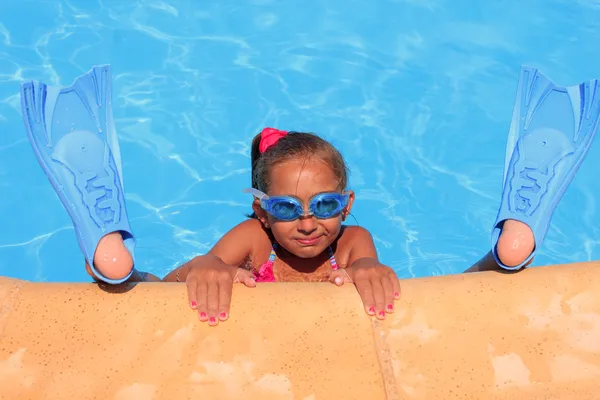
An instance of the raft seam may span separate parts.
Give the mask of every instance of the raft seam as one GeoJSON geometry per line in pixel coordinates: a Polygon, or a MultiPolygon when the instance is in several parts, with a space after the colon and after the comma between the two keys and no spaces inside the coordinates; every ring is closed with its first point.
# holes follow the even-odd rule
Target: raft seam
{"type": "Polygon", "coordinates": [[[383,326],[383,322],[374,318],[371,321],[371,325],[377,359],[378,359],[384,387],[386,395],[386,400],[401,400],[401,398],[397,388],[397,384],[393,368],[391,353],[387,344],[386,335],[385,330],[383,326]]]}

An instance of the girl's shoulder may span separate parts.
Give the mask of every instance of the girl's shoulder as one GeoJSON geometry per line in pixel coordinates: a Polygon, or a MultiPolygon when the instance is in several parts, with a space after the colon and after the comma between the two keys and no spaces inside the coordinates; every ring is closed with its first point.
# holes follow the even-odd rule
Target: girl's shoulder
{"type": "Polygon", "coordinates": [[[249,244],[249,254],[244,264],[247,269],[254,268],[267,261],[273,245],[273,241],[272,238],[259,220],[254,218],[251,218],[235,226],[242,231],[241,237],[249,244]]]}
{"type": "Polygon", "coordinates": [[[252,233],[263,232],[264,234],[264,228],[260,221],[258,219],[254,218],[249,218],[235,226],[233,229],[243,230],[247,233],[252,233]]]}
{"type": "Polygon", "coordinates": [[[242,239],[251,244],[253,249],[260,248],[266,246],[271,246],[272,241],[267,231],[259,220],[251,218],[240,223],[231,230],[236,231],[236,236],[241,239],[242,239]]]}
{"type": "Polygon", "coordinates": [[[341,232],[340,236],[338,240],[338,246],[348,247],[352,247],[353,244],[367,240],[371,241],[373,240],[372,236],[368,230],[360,226],[352,225],[344,225],[341,232]]]}
{"type": "Polygon", "coordinates": [[[359,254],[363,253],[370,254],[374,252],[369,249],[374,248],[372,236],[368,230],[362,227],[353,225],[344,225],[336,244],[334,254],[339,265],[343,268],[349,266],[356,257],[357,253],[359,254]],[[367,248],[366,253],[364,250],[365,246],[367,248]]]}
{"type": "Polygon", "coordinates": [[[242,266],[253,262],[257,255],[261,253],[267,252],[266,259],[268,256],[271,240],[259,220],[253,219],[249,219],[238,224],[228,231],[213,247],[209,253],[218,257],[227,264],[242,266]]]}

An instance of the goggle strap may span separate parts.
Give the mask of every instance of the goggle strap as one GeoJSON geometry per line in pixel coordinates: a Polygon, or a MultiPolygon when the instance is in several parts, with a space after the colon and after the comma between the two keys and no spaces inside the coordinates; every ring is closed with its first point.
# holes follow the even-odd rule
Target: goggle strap
{"type": "Polygon", "coordinates": [[[244,193],[249,193],[256,197],[260,200],[265,200],[269,199],[269,196],[263,192],[255,188],[248,188],[243,190],[244,193]]]}

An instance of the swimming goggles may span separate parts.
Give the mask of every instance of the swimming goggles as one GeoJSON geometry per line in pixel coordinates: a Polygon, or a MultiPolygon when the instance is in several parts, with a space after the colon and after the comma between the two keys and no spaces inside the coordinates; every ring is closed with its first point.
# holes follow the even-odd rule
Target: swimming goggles
{"type": "Polygon", "coordinates": [[[344,193],[330,192],[317,194],[309,200],[308,214],[305,214],[302,204],[297,198],[290,196],[275,196],[271,197],[264,193],[254,188],[249,188],[244,190],[245,193],[250,193],[259,199],[262,208],[277,219],[283,221],[292,221],[304,216],[313,216],[319,219],[326,219],[334,217],[338,214],[347,206],[349,199],[349,193],[344,193]]]}

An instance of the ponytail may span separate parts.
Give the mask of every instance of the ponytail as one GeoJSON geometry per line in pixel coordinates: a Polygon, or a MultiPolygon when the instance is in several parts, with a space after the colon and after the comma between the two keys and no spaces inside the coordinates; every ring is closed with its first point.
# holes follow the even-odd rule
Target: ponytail
{"type": "MultiPolygon", "coordinates": [[[[257,163],[261,156],[260,148],[261,132],[253,138],[251,145],[251,187],[259,190],[257,176],[256,171],[257,167],[257,163]]],[[[255,212],[251,212],[253,213],[247,215],[248,218],[257,219],[258,218],[255,212]]]]}
{"type": "Polygon", "coordinates": [[[256,171],[257,167],[257,163],[260,157],[261,157],[261,153],[259,148],[260,146],[261,134],[259,133],[253,138],[251,146],[251,187],[260,190],[258,186],[258,181],[256,171]]]}

